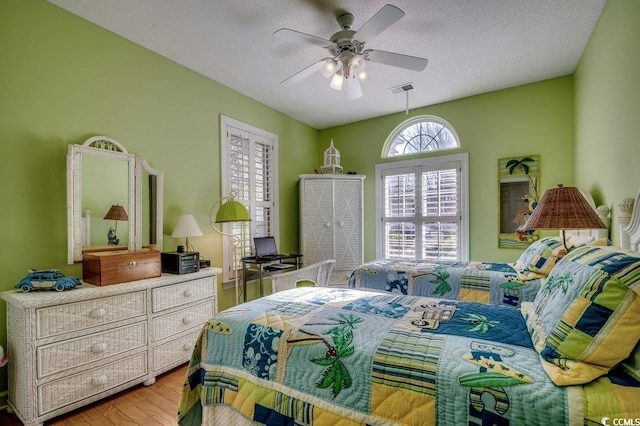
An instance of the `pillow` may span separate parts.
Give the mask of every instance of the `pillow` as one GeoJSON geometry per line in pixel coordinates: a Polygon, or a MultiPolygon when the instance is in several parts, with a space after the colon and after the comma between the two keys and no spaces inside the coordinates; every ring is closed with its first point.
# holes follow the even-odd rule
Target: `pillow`
{"type": "MultiPolygon", "coordinates": [[[[595,239],[591,236],[587,235],[579,235],[567,234],[566,237],[566,243],[569,248],[575,248],[593,243],[595,239]]],[[[603,244],[598,244],[601,245],[603,244]]]]}
{"type": "Polygon", "coordinates": [[[601,239],[597,239],[589,243],[589,245],[594,246],[608,246],[612,243],[607,239],[609,238],[599,238],[601,239]]]}
{"type": "Polygon", "coordinates": [[[625,372],[632,376],[635,380],[640,381],[640,341],[634,349],[629,357],[624,361],[623,361],[621,365],[625,372]]]}
{"type": "Polygon", "coordinates": [[[530,280],[547,276],[556,263],[558,251],[563,247],[562,240],[557,237],[547,237],[536,241],[529,246],[522,254],[515,264],[514,268],[518,274],[519,279],[523,281],[530,280]]]}
{"type": "Polygon", "coordinates": [[[606,246],[610,244],[607,238],[596,239],[592,236],[588,235],[579,235],[568,234],[566,237],[566,243],[568,248],[575,248],[586,245],[597,246],[606,246]]]}
{"type": "Polygon", "coordinates": [[[587,383],[609,371],[614,366],[627,358],[640,338],[640,327],[637,322],[640,317],[640,254],[603,247],[585,246],[572,251],[557,264],[538,293],[525,318],[535,349],[539,352],[545,370],[553,382],[559,386],[587,383]]]}

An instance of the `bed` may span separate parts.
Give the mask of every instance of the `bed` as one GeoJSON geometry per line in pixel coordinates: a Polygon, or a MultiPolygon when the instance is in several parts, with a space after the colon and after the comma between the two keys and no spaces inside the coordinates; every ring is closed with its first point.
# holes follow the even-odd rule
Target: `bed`
{"type": "MultiPolygon", "coordinates": [[[[553,267],[533,302],[524,302],[520,309],[474,302],[391,293],[317,287],[295,288],[245,303],[219,313],[203,328],[189,364],[178,414],[180,425],[266,424],[271,425],[410,425],[513,424],[540,425],[585,424],[634,424],[640,417],[640,252],[611,247],[583,246],[573,250],[553,267]]],[[[640,205],[635,206],[630,242],[635,251],[640,240],[640,205]]]]}
{"type": "MultiPolygon", "coordinates": [[[[427,296],[466,301],[476,301],[486,303],[519,307],[522,301],[532,301],[544,281],[542,276],[526,280],[520,278],[514,264],[481,262],[431,262],[422,260],[402,259],[380,259],[363,264],[352,272],[348,287],[372,291],[383,291],[408,295],[427,296]]],[[[536,245],[544,244],[544,240],[536,245]]]]}
{"type": "MultiPolygon", "coordinates": [[[[522,302],[533,301],[538,291],[544,284],[546,277],[556,263],[558,251],[564,247],[561,237],[546,237],[538,240],[531,244],[515,263],[500,263],[484,261],[437,261],[406,259],[380,259],[368,262],[355,269],[350,276],[348,287],[353,288],[421,296],[425,296],[467,301],[471,301],[515,307],[520,307],[522,302]]],[[[606,245],[608,241],[608,229],[566,231],[568,247],[577,247],[585,245],[606,245]]],[[[608,209],[596,208],[592,198],[586,191],[581,191],[589,203],[594,208],[605,224],[609,224],[608,209]]]]}

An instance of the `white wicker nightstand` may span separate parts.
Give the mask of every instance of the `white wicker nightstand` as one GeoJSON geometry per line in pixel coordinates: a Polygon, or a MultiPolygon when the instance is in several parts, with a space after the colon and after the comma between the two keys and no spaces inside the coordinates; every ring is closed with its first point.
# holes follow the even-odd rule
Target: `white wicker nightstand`
{"type": "Polygon", "coordinates": [[[163,274],[162,277],[103,287],[99,287],[84,283],[80,288],[62,292],[45,291],[26,293],[11,291],[0,293],[0,297],[7,302],[7,341],[9,389],[9,406],[27,426],[38,425],[47,420],[140,383],[153,384],[156,376],[188,361],[201,327],[217,310],[217,276],[222,270],[215,268],[207,268],[195,273],[180,275],[163,274]]]}

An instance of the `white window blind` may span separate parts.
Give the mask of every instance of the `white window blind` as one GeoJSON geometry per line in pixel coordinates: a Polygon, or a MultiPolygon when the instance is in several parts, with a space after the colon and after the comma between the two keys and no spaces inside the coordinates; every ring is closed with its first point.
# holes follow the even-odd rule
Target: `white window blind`
{"type": "Polygon", "coordinates": [[[236,248],[236,264],[232,264],[234,258],[229,241],[223,243],[223,281],[233,280],[235,274],[242,269],[240,258],[251,254],[253,237],[270,235],[277,236],[278,224],[275,204],[277,183],[277,136],[265,131],[223,116],[222,123],[222,196],[226,197],[233,194],[237,200],[243,203],[250,213],[252,222],[226,223],[224,231],[238,236],[240,243],[236,248]]]}
{"type": "Polygon", "coordinates": [[[436,260],[466,260],[468,256],[467,239],[466,184],[467,167],[466,162],[466,154],[377,165],[376,170],[378,185],[378,207],[380,222],[377,233],[378,239],[378,257],[393,258],[406,258],[436,260]]]}

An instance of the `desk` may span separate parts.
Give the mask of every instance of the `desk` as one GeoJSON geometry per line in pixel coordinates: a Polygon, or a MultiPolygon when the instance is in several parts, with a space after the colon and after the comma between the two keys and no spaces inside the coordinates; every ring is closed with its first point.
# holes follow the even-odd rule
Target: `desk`
{"type": "Polygon", "coordinates": [[[280,255],[269,257],[268,259],[251,256],[241,258],[243,266],[243,301],[247,301],[247,282],[254,279],[259,279],[259,285],[260,297],[264,296],[263,278],[275,273],[279,273],[293,269],[298,269],[302,266],[301,259],[303,255],[299,254],[280,254],[280,255]]]}

